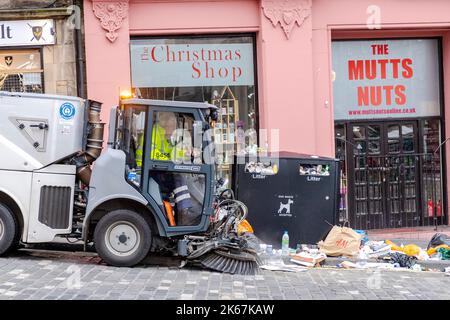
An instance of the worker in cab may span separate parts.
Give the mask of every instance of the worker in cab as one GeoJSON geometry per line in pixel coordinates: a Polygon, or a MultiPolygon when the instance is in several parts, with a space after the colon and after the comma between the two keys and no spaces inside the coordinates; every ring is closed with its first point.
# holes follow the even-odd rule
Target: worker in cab
{"type": "MultiPolygon", "coordinates": [[[[176,115],[172,112],[158,112],[154,120],[151,136],[151,144],[150,159],[161,161],[174,161],[172,162],[182,161],[187,155],[188,151],[179,146],[181,137],[177,135],[177,120],[176,115]]],[[[192,206],[191,198],[185,178],[182,173],[177,173],[153,170],[150,176],[160,185],[161,191],[173,192],[174,200],[176,205],[177,219],[177,225],[193,225],[197,221],[196,217],[193,217],[189,210],[192,206]]],[[[136,163],[138,167],[142,166],[144,138],[142,134],[139,140],[139,145],[136,151],[136,163]]]]}

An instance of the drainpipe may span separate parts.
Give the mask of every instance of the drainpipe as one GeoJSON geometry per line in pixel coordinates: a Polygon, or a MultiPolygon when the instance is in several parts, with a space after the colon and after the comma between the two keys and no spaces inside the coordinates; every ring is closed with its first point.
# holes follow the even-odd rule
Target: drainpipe
{"type": "MultiPolygon", "coordinates": [[[[76,59],[76,64],[77,86],[77,95],[82,98],[87,99],[87,94],[85,84],[85,55],[83,43],[83,35],[82,31],[84,19],[80,15],[80,28],[75,28],[75,37],[76,59]]],[[[73,4],[80,8],[79,13],[82,14],[83,10],[83,0],[75,0],[73,4]]]]}

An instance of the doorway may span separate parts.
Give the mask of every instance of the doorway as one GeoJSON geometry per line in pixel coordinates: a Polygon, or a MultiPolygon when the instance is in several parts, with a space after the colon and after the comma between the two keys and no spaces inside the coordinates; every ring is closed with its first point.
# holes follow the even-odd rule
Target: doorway
{"type": "MultiPolygon", "coordinates": [[[[348,122],[343,128],[345,132],[345,162],[348,187],[347,204],[347,217],[352,227],[360,229],[376,229],[414,227],[430,225],[444,221],[442,198],[441,165],[440,152],[432,152],[429,147],[431,136],[429,128],[429,120],[403,120],[395,121],[348,122]]],[[[434,134],[435,138],[439,141],[439,135],[434,134]]]]}

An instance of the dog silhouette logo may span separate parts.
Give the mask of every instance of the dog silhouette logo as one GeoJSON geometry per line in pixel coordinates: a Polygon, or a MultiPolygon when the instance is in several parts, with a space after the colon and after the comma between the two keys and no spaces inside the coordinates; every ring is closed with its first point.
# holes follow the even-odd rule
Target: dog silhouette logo
{"type": "Polygon", "coordinates": [[[278,210],[278,213],[282,213],[283,210],[287,211],[284,213],[290,214],[291,212],[291,205],[295,202],[291,199],[288,199],[287,203],[280,202],[280,206],[278,210]]]}

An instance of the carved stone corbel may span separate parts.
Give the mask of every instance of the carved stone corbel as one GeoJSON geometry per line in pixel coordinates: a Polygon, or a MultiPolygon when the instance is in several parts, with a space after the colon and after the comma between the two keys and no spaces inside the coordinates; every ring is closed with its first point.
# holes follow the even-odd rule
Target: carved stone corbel
{"type": "Polygon", "coordinates": [[[291,33],[296,23],[299,28],[302,24],[311,14],[312,0],[261,0],[261,4],[264,14],[272,23],[272,25],[276,28],[277,25],[280,24],[288,40],[291,33]]]}
{"type": "Polygon", "coordinates": [[[107,31],[105,35],[109,41],[113,42],[117,39],[118,35],[117,30],[121,27],[124,20],[128,15],[128,1],[92,1],[94,15],[100,20],[101,27],[107,31]]]}

